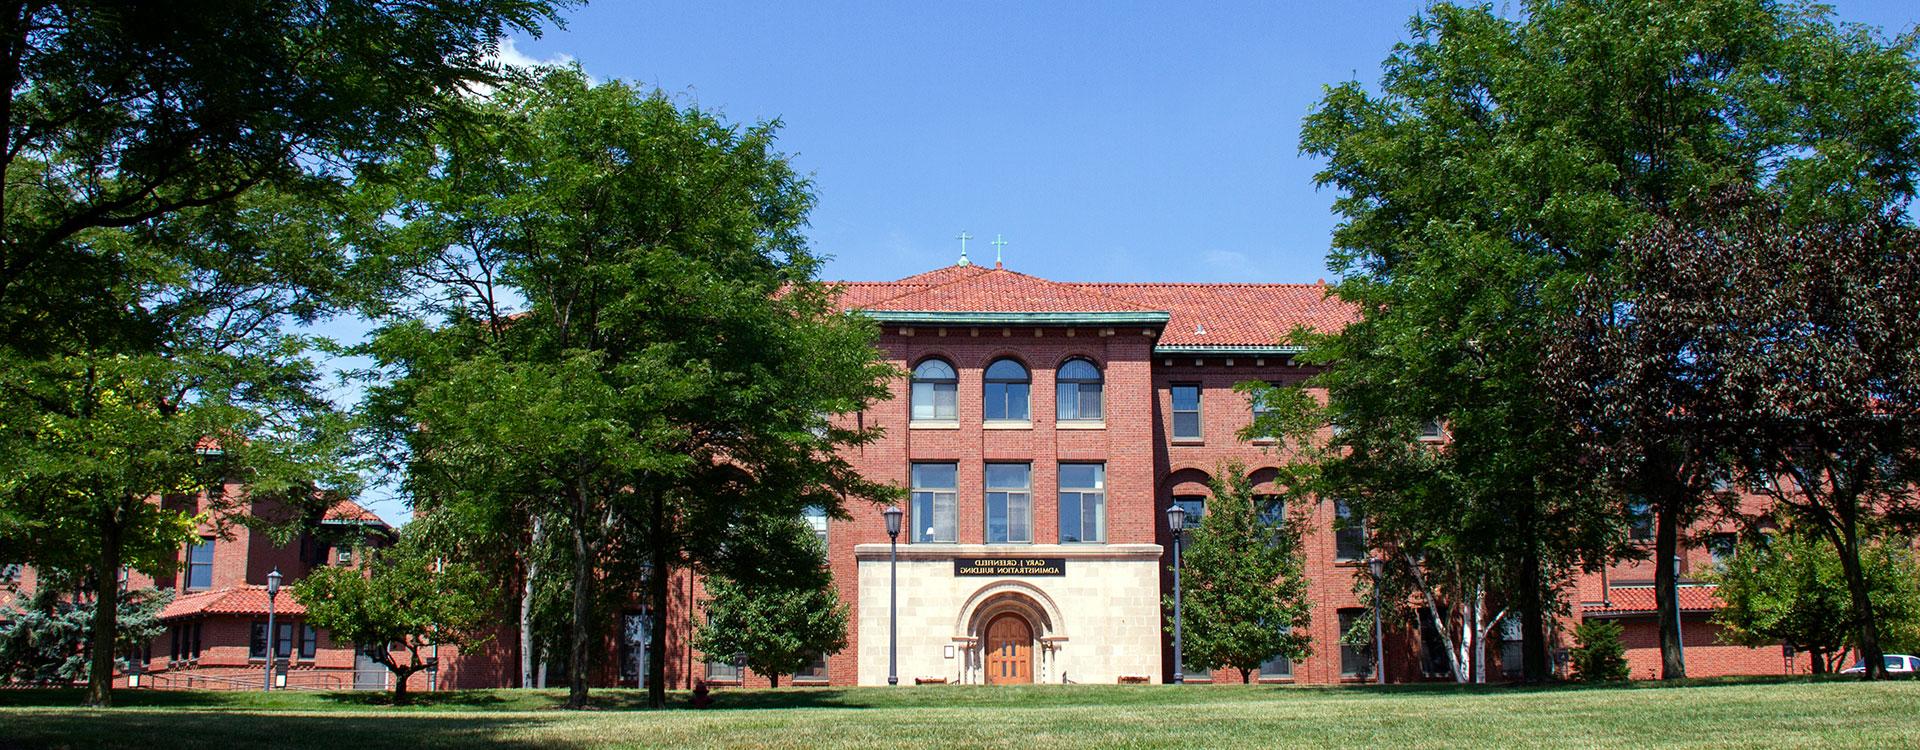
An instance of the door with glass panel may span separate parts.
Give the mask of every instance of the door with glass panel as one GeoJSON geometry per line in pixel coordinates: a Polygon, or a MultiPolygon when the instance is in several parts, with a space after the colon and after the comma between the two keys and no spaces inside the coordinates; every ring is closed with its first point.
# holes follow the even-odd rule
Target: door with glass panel
{"type": "Polygon", "coordinates": [[[1009,613],[997,616],[988,625],[986,638],[988,649],[985,665],[988,684],[1021,684],[1033,682],[1033,641],[1031,627],[1024,617],[1009,613]]]}

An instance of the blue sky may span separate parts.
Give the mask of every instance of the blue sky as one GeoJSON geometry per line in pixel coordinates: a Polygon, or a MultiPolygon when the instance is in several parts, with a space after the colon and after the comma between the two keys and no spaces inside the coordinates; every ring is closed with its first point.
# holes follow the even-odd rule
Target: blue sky
{"type": "MultiPolygon", "coordinates": [[[[738,122],[782,119],[781,147],[814,181],[818,199],[810,234],[815,249],[832,257],[823,275],[836,280],[889,280],[955,262],[963,229],[977,238],[968,247],[975,262],[992,263],[995,234],[1004,236],[1007,267],[1048,278],[1073,281],[1309,282],[1325,277],[1332,194],[1313,188],[1316,163],[1297,154],[1299,123],[1330,82],[1377,79],[1380,63],[1423,2],[1109,3],[1077,2],[852,3],[630,2],[603,0],[569,12],[566,26],[536,39],[512,38],[508,61],[577,61],[597,79],[618,78],[654,87],[738,122]]],[[[1920,3],[1849,1],[1833,3],[1841,19],[1904,31],[1920,21],[1920,3]]],[[[383,487],[367,492],[369,505],[392,521],[406,518],[404,506],[383,487]]],[[[357,336],[358,325],[329,326],[336,335],[357,336]]]]}
{"type": "MultiPolygon", "coordinates": [[[[1423,2],[1109,3],[1076,2],[852,3],[666,3],[601,1],[570,12],[567,28],[515,43],[516,52],[533,59],[574,58],[592,75],[649,84],[740,122],[782,118],[782,146],[815,181],[820,203],[811,218],[814,248],[833,257],[827,277],[854,280],[892,279],[955,261],[960,230],[972,233],[971,257],[992,262],[992,237],[1005,235],[1008,267],[1050,278],[1081,281],[1311,281],[1324,276],[1332,194],[1314,190],[1315,163],[1297,153],[1299,123],[1329,82],[1377,79],[1379,64],[1423,2]]],[[[1890,28],[1911,28],[1920,18],[1920,2],[1836,2],[1840,18],[1890,28]]]]}

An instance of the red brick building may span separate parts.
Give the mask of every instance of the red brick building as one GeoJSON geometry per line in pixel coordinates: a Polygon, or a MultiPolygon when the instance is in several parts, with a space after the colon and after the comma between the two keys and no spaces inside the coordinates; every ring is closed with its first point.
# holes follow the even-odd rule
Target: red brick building
{"type": "MultiPolygon", "coordinates": [[[[1010,271],[962,264],[894,281],[844,283],[843,304],[881,323],[880,349],[908,377],[891,384],[893,398],[847,419],[885,429],[885,438],[850,457],[862,472],[909,489],[899,546],[899,681],[906,683],[1165,681],[1174,672],[1161,598],[1172,590],[1164,509],[1177,502],[1202,511],[1209,479],[1227,460],[1239,461],[1264,485],[1282,459],[1269,445],[1236,437],[1253,419],[1253,405],[1232,386],[1247,380],[1294,384],[1313,374],[1287,342],[1294,329],[1335,330],[1354,315],[1320,284],[1088,284],[1055,282],[1010,271]]],[[[849,647],[791,681],[795,684],[886,684],[890,548],[880,508],[855,506],[850,520],[816,518],[840,593],[854,611],[849,647]]],[[[1313,655],[1299,663],[1273,662],[1261,668],[1261,682],[1329,683],[1368,679],[1373,653],[1338,643],[1344,624],[1362,612],[1352,587],[1367,554],[1362,529],[1335,530],[1341,507],[1314,506],[1303,548],[1311,584],[1313,655]]],[[[1626,624],[1634,677],[1648,677],[1658,663],[1647,563],[1627,563],[1567,583],[1577,613],[1557,624],[1561,643],[1580,617],[1612,617],[1626,624]]],[[[1780,672],[1780,651],[1721,645],[1708,621],[1713,593],[1694,578],[1712,562],[1706,545],[1684,548],[1685,638],[1691,675],[1780,672]]],[[[668,641],[668,686],[766,684],[766,679],[690,649],[703,595],[696,580],[681,574],[661,634],[668,641]]],[[[1387,676],[1390,681],[1446,680],[1444,656],[1423,653],[1421,634],[1403,627],[1386,635],[1387,676]]],[[[626,614],[616,651],[621,684],[638,684],[654,619],[637,610],[626,614]]],[[[1518,629],[1497,627],[1488,648],[1495,680],[1518,667],[1518,629]]],[[[1187,682],[1209,682],[1211,676],[1188,669],[1187,682]]]]}
{"type": "MultiPolygon", "coordinates": [[[[242,515],[287,521],[284,506],[270,501],[212,502],[203,494],[160,499],[164,506],[203,517],[199,541],[182,547],[174,574],[157,579],[137,571],[126,571],[122,590],[157,589],[173,596],[159,615],[167,631],[127,658],[128,670],[117,678],[116,685],[173,689],[261,689],[266,679],[268,628],[267,577],[274,569],[282,573],[283,587],[273,602],[276,652],[285,662],[276,686],[312,689],[383,689],[391,685],[387,670],[304,622],[304,609],[289,587],[312,569],[323,566],[359,566],[368,548],[390,543],[392,529],[376,515],[349,500],[340,500],[290,543],[279,544],[261,530],[233,521],[242,515]]],[[[0,608],[24,606],[39,583],[31,567],[12,566],[0,580],[0,608]]],[[[244,497],[245,487],[231,483],[220,489],[230,497],[244,497]]],[[[427,681],[417,674],[416,685],[424,688],[427,681]]]]}
{"type": "MultiPolygon", "coordinates": [[[[886,429],[884,438],[849,457],[864,474],[910,490],[898,546],[900,682],[1161,682],[1174,673],[1162,597],[1172,591],[1165,508],[1180,502],[1195,523],[1209,496],[1207,482],[1226,461],[1239,461],[1264,485],[1283,459],[1270,445],[1236,436],[1253,418],[1253,405],[1232,386],[1247,380],[1294,384],[1314,373],[1294,360],[1293,329],[1336,330],[1354,315],[1321,284],[1066,284],[964,263],[895,281],[844,283],[843,305],[880,323],[884,358],[910,375],[891,384],[893,398],[844,419],[886,429]]],[[[159,583],[183,594],[166,612],[174,630],[154,644],[145,680],[174,685],[258,678],[264,575],[276,564],[290,582],[314,565],[350,562],[351,551],[317,540],[279,548],[241,528],[212,543],[209,566],[185,552],[180,578],[159,583]]],[[[790,681],[798,685],[887,683],[889,546],[880,507],[853,506],[848,520],[814,517],[842,597],[854,610],[848,647],[790,681]]],[[[1345,623],[1362,612],[1352,587],[1367,554],[1363,529],[1336,521],[1344,509],[1325,502],[1314,506],[1303,546],[1312,602],[1312,657],[1263,665],[1261,682],[1329,683],[1362,680],[1371,671],[1372,649],[1339,645],[1345,623]]],[[[593,683],[639,685],[647,672],[645,642],[666,638],[668,687],[766,685],[767,680],[690,648],[705,596],[693,576],[679,572],[662,618],[637,607],[621,614],[593,683]]],[[[1639,561],[1566,582],[1575,613],[1557,623],[1561,643],[1580,617],[1613,618],[1626,624],[1634,677],[1658,676],[1650,563],[1639,561]]],[[[1711,544],[1683,547],[1682,588],[1689,672],[1697,676],[1807,671],[1806,661],[1783,661],[1779,650],[1724,645],[1707,619],[1715,600],[1696,577],[1712,563],[1711,544]]],[[[289,683],[384,688],[386,677],[354,679],[354,653],[299,625],[298,604],[283,596],[295,657],[289,683]]],[[[520,684],[517,636],[508,624],[490,648],[471,656],[444,655],[438,687],[494,687],[520,684]]],[[[1402,627],[1386,635],[1386,677],[1395,682],[1448,679],[1444,659],[1424,652],[1422,634],[1402,627]]],[[[1518,665],[1518,629],[1497,626],[1488,649],[1494,680],[1518,665]]],[[[354,505],[332,521],[384,526],[354,505]]],[[[1189,668],[1187,682],[1211,681],[1189,668]]]]}

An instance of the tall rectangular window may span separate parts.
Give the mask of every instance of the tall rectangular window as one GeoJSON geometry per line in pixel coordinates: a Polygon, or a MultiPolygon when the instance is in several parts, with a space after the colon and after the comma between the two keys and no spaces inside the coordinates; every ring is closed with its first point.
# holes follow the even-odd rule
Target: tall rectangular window
{"type": "Polygon", "coordinates": [[[249,657],[253,659],[265,659],[267,651],[267,624],[263,621],[256,621],[251,624],[249,644],[249,657]]]}
{"type": "Polygon", "coordinates": [[[1655,535],[1655,517],[1651,505],[1644,500],[1634,499],[1629,504],[1628,509],[1630,515],[1628,529],[1629,539],[1633,541],[1641,541],[1653,539],[1655,535]]]}
{"type": "MultiPolygon", "coordinates": [[[[1252,423],[1257,426],[1262,418],[1271,411],[1271,404],[1257,393],[1249,396],[1249,403],[1252,423]]],[[[1260,435],[1258,439],[1273,439],[1273,434],[1260,435]]],[[[1279,388],[1277,384],[1268,384],[1272,387],[1279,388]]]]}
{"type": "Polygon", "coordinates": [[[1098,463],[1060,464],[1058,489],[1060,530],[1060,543],[1082,542],[1105,543],[1106,515],[1104,476],[1104,464],[1098,463]]]}
{"type": "Polygon", "coordinates": [[[1176,384],[1171,387],[1172,423],[1172,437],[1177,440],[1196,440],[1202,438],[1201,415],[1201,388],[1196,384],[1176,384]]]}
{"type": "Polygon", "coordinates": [[[998,464],[990,463],[985,466],[985,487],[986,543],[1032,543],[1030,477],[1030,464],[998,464]]]}
{"type": "Polygon", "coordinates": [[[186,585],[189,590],[201,590],[210,588],[212,583],[214,543],[214,539],[204,539],[200,542],[188,546],[186,556],[186,585]]]}
{"type": "Polygon", "coordinates": [[[825,508],[818,506],[809,506],[803,509],[803,518],[813,532],[822,549],[826,550],[828,543],[828,516],[825,508]]]}
{"type": "Polygon", "coordinates": [[[300,657],[304,659],[314,659],[317,653],[317,634],[313,626],[303,624],[299,650],[300,657]]]}
{"type": "Polygon", "coordinates": [[[952,463],[914,463],[911,468],[912,501],[911,514],[912,529],[910,539],[915,542],[956,542],[957,513],[956,508],[957,466],[952,463]]]}
{"type": "MultiPolygon", "coordinates": [[[[1292,667],[1291,660],[1283,656],[1276,656],[1260,664],[1259,677],[1272,679],[1287,678],[1292,678],[1292,667]]],[[[1290,626],[1283,625],[1279,628],[1282,633],[1290,632],[1290,626]]]]}
{"type": "Polygon", "coordinates": [[[1334,526],[1336,549],[1336,561],[1357,561],[1365,558],[1367,551],[1365,523],[1362,519],[1355,517],[1345,502],[1336,500],[1334,526]]]}
{"type": "Polygon", "coordinates": [[[1518,675],[1524,672],[1523,627],[1518,614],[1510,613],[1500,621],[1500,661],[1503,675],[1518,675]]]}
{"type": "Polygon", "coordinates": [[[277,634],[275,651],[277,656],[281,658],[291,657],[294,651],[295,624],[288,622],[276,623],[277,634]]]}
{"type": "Polygon", "coordinates": [[[1343,640],[1340,647],[1341,677],[1368,677],[1372,671],[1372,642],[1350,645],[1344,642],[1344,635],[1351,630],[1362,611],[1357,609],[1348,609],[1338,611],[1338,621],[1343,640]]]}

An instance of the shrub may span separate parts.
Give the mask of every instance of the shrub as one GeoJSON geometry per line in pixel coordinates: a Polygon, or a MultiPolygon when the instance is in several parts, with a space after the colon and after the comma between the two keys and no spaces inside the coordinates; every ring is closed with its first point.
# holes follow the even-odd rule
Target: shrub
{"type": "Polygon", "coordinates": [[[1574,678],[1586,682],[1599,682],[1622,681],[1629,679],[1629,668],[1625,656],[1625,647],[1621,640],[1623,629],[1621,625],[1612,621],[1588,619],[1581,624],[1573,631],[1577,646],[1572,649],[1571,656],[1574,678]]]}

